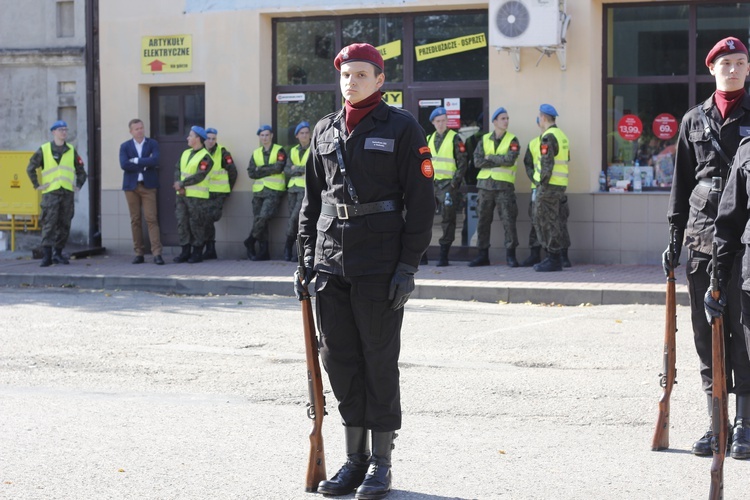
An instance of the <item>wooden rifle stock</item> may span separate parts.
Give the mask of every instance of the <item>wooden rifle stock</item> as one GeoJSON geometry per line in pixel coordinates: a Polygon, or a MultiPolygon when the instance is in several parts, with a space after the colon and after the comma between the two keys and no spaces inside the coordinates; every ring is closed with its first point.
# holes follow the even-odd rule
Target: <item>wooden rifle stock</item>
{"type": "MultiPolygon", "coordinates": [[[[305,286],[300,302],[302,311],[305,345],[309,400],[307,408],[307,415],[313,422],[309,436],[310,444],[308,463],[305,481],[305,492],[317,492],[318,484],[326,478],[325,456],[322,429],[323,420],[325,413],[325,403],[318,352],[318,345],[310,295],[305,286]]],[[[301,241],[301,237],[298,236],[297,245],[299,260],[298,273],[301,281],[305,276],[304,257],[304,251],[301,241]]]]}
{"type": "MultiPolygon", "coordinates": [[[[659,374],[659,382],[663,390],[658,405],[659,411],[651,448],[653,452],[669,448],[670,400],[673,387],[676,383],[676,310],[675,289],[674,262],[670,262],[670,267],[667,279],[666,298],[666,310],[662,373],[659,374]]],[[[674,227],[672,227],[669,246],[670,258],[674,253],[674,245],[682,243],[674,241],[675,235],[674,227]]]]}
{"type": "MultiPolygon", "coordinates": [[[[711,443],[713,451],[713,457],[710,474],[711,478],[709,499],[718,500],[723,498],[723,468],[726,452],[728,437],[728,403],[725,364],[725,344],[723,324],[723,317],[712,318],[712,438],[711,443]]],[[[720,293],[717,275],[717,245],[714,241],[712,251],[712,269],[710,290],[713,298],[719,301],[720,293]]]]}

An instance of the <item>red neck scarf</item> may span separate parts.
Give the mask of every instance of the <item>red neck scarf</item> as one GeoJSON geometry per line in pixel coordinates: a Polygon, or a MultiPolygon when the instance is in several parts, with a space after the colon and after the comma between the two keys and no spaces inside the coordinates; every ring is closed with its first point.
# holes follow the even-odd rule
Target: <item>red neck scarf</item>
{"type": "Polygon", "coordinates": [[[726,119],[740,104],[742,102],[745,95],[745,91],[744,88],[736,91],[723,91],[717,90],[714,95],[714,101],[721,114],[722,119],[726,119]]]}
{"type": "Polygon", "coordinates": [[[348,133],[351,133],[358,123],[380,103],[382,99],[382,93],[377,91],[370,96],[355,104],[350,103],[347,99],[345,102],[345,109],[346,113],[345,118],[345,122],[348,133]]]}

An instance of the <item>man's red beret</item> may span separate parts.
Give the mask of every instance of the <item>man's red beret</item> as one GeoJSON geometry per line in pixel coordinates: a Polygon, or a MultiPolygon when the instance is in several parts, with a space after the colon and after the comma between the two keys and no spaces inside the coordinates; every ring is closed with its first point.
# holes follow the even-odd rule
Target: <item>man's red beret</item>
{"type": "Polygon", "coordinates": [[[365,43],[355,43],[343,48],[334,59],[334,66],[339,72],[342,64],[358,61],[368,62],[376,66],[382,71],[384,71],[384,62],[382,57],[378,50],[372,45],[365,43]]]}
{"type": "Polygon", "coordinates": [[[705,61],[706,67],[720,57],[729,54],[739,53],[748,55],[748,50],[741,40],[734,37],[728,37],[721,40],[715,44],[708,54],[705,61]]]}

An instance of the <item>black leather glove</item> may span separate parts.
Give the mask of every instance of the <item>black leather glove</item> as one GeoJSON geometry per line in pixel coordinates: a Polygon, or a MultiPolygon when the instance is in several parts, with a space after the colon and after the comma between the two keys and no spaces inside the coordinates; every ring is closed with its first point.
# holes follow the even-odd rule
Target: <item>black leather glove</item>
{"type": "Polygon", "coordinates": [[[715,299],[712,295],[710,288],[706,291],[704,298],[704,306],[707,320],[710,324],[713,318],[719,318],[723,313],[727,303],[727,284],[729,280],[729,273],[724,269],[717,269],[717,275],[719,290],[719,298],[715,299]]]}
{"type": "Polygon", "coordinates": [[[417,271],[417,268],[400,262],[395,271],[390,284],[389,295],[389,300],[391,300],[391,309],[397,310],[403,307],[408,300],[410,295],[415,288],[414,275],[417,271]]]}
{"type": "Polygon", "coordinates": [[[294,289],[296,298],[300,301],[309,296],[308,286],[312,281],[316,274],[313,268],[313,257],[305,257],[304,262],[304,276],[301,277],[299,267],[294,274],[294,289]]]}
{"type": "MultiPolygon", "coordinates": [[[[665,274],[665,276],[669,276],[669,271],[679,266],[679,260],[681,252],[684,234],[684,229],[674,228],[675,241],[673,247],[674,251],[670,253],[670,246],[669,244],[662,255],[662,263],[665,274]],[[672,266],[669,265],[671,261],[672,266]]],[[[670,226],[670,236],[672,233],[672,226],[670,226]]]]}

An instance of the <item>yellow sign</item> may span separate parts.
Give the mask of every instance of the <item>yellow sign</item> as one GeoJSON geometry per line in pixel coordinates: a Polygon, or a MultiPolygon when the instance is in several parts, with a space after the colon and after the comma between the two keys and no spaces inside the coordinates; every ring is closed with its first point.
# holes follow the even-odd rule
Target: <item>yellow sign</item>
{"type": "Polygon", "coordinates": [[[382,98],[385,103],[391,106],[398,108],[403,108],[403,92],[399,91],[385,91],[382,98]]]}
{"type": "Polygon", "coordinates": [[[142,36],[141,68],[143,73],[165,73],[188,72],[192,71],[192,35],[173,35],[169,36],[142,36]]]}
{"type": "Polygon", "coordinates": [[[487,46],[486,36],[483,32],[478,34],[465,36],[415,47],[416,57],[417,61],[421,61],[477,49],[487,46]]]}
{"type": "Polygon", "coordinates": [[[392,59],[401,55],[401,40],[396,40],[396,41],[381,45],[376,48],[380,53],[384,60],[392,59]]]}
{"type": "Polygon", "coordinates": [[[34,151],[0,151],[0,214],[19,215],[39,215],[40,211],[41,191],[35,190],[25,170],[34,151]]]}

